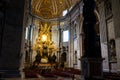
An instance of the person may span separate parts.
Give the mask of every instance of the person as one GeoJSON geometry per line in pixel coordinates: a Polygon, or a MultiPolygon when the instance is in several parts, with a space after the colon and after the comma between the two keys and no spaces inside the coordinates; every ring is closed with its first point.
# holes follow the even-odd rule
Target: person
{"type": "Polygon", "coordinates": [[[66,52],[63,52],[61,56],[61,58],[62,62],[66,62],[66,52]]]}
{"type": "Polygon", "coordinates": [[[50,55],[49,53],[48,60],[51,64],[52,58],[51,53],[50,55]]]}
{"type": "Polygon", "coordinates": [[[47,43],[43,43],[43,46],[42,57],[48,57],[48,48],[46,44],[47,43]]]}
{"type": "Polygon", "coordinates": [[[66,52],[63,52],[61,56],[61,67],[64,68],[65,67],[66,57],[66,52]]]}
{"type": "Polygon", "coordinates": [[[56,61],[56,56],[54,52],[54,55],[52,57],[52,62],[55,63],[56,61]]]}

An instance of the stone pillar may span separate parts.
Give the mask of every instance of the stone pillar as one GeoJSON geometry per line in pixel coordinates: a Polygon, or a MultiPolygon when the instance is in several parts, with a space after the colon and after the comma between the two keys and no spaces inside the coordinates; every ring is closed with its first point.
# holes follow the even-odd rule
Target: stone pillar
{"type": "Polygon", "coordinates": [[[74,43],[73,32],[73,28],[75,27],[71,27],[75,25],[72,24],[72,21],[69,25],[69,36],[70,34],[69,41],[69,67],[75,67],[73,66],[74,62],[73,60],[74,48],[74,43]]]}
{"type": "MultiPolygon", "coordinates": [[[[54,42],[56,48],[57,50],[59,45],[57,44],[59,44],[58,39],[59,38],[58,34],[59,36],[57,27],[52,27],[51,32],[52,30],[52,35],[51,33],[52,37],[51,35],[52,39],[53,43],[54,42]]],[[[57,56],[57,61],[56,59],[57,63],[59,60],[59,58],[58,54],[60,54],[55,51],[55,55],[57,56]]]]}
{"type": "Polygon", "coordinates": [[[93,0],[83,0],[84,5],[83,8],[83,15],[84,19],[83,24],[83,30],[85,35],[84,42],[84,46],[85,52],[82,57],[81,59],[82,71],[81,69],[82,73],[82,80],[101,80],[102,78],[102,61],[103,59],[101,57],[100,42],[98,36],[96,34],[95,29],[96,21],[96,17],[94,12],[96,5],[95,1],[93,0]]]}
{"type": "Polygon", "coordinates": [[[4,21],[3,25],[4,24],[3,26],[4,30],[3,28],[2,41],[2,48],[0,58],[0,72],[4,72],[4,77],[16,77],[20,76],[19,72],[20,60],[20,55],[21,45],[22,33],[23,25],[24,9],[24,0],[11,0],[13,1],[9,0],[11,1],[7,3],[8,4],[4,6],[6,7],[5,10],[4,21]]]}
{"type": "Polygon", "coordinates": [[[5,1],[1,1],[0,9],[1,7],[0,14],[0,54],[1,56],[2,48],[3,36],[4,27],[5,17],[5,11],[6,13],[5,8],[7,7],[5,7],[7,2],[5,1]]]}
{"type": "Polygon", "coordinates": [[[60,58],[61,56],[61,48],[62,50],[61,45],[61,39],[62,41],[61,37],[62,39],[61,31],[60,22],[58,22],[58,33],[59,37],[58,42],[59,42],[58,45],[58,49],[59,47],[58,52],[58,58],[59,56],[58,62],[62,61],[61,60],[60,58]]]}
{"type": "Polygon", "coordinates": [[[104,59],[105,57],[105,60],[103,62],[103,71],[107,72],[105,71],[109,72],[109,67],[108,54],[108,50],[107,37],[107,29],[106,25],[105,12],[105,8],[104,4],[105,5],[103,0],[100,4],[99,2],[98,9],[99,9],[100,21],[99,28],[100,26],[99,30],[100,28],[100,35],[101,49],[101,54],[104,59]]]}

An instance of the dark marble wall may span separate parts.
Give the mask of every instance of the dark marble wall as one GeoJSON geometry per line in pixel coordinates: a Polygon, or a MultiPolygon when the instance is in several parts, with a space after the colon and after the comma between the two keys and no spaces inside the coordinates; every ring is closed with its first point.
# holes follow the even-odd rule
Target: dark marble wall
{"type": "Polygon", "coordinates": [[[26,0],[11,0],[7,1],[4,1],[0,3],[5,5],[1,6],[3,9],[4,10],[0,10],[1,13],[3,13],[3,16],[1,16],[2,18],[1,17],[0,28],[1,26],[0,31],[0,49],[1,47],[0,52],[0,70],[9,69],[18,69],[19,67],[20,55],[21,45],[22,31],[23,25],[24,5],[24,1],[26,0]]]}
{"type": "Polygon", "coordinates": [[[111,4],[112,2],[112,10],[114,23],[115,37],[116,38],[120,38],[120,30],[119,32],[120,28],[120,1],[118,0],[112,0],[111,4]]]}
{"type": "Polygon", "coordinates": [[[120,0],[111,0],[112,2],[112,8],[113,18],[114,24],[115,38],[116,49],[117,61],[117,67],[116,65],[117,70],[115,71],[120,72],[120,0]]]}

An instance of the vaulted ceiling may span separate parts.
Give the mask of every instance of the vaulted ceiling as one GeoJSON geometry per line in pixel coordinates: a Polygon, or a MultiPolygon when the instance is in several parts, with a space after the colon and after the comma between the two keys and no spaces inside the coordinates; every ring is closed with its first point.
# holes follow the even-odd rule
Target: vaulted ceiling
{"type": "Polygon", "coordinates": [[[80,0],[32,0],[32,12],[33,14],[45,19],[49,19],[58,18],[62,16],[64,10],[68,10],[73,7],[76,3],[76,2],[80,0]]]}

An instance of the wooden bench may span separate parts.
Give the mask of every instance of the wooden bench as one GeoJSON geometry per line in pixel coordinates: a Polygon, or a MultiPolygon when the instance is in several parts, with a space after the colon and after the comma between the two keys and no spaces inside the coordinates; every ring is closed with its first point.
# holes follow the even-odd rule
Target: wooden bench
{"type": "Polygon", "coordinates": [[[120,74],[116,73],[103,72],[103,76],[105,80],[120,80],[120,74]]]}
{"type": "Polygon", "coordinates": [[[74,76],[71,78],[74,80],[75,77],[76,79],[76,77],[81,75],[81,71],[79,69],[69,68],[65,68],[64,71],[65,72],[74,76]]]}
{"type": "Polygon", "coordinates": [[[37,68],[35,69],[23,69],[23,71],[25,74],[25,78],[37,78],[39,76],[37,76],[39,73],[39,69],[37,68]]]}
{"type": "Polygon", "coordinates": [[[63,69],[60,68],[58,69],[57,69],[54,71],[53,72],[54,75],[64,77],[68,77],[73,79],[74,80],[75,76],[76,75],[80,75],[81,73],[82,72],[78,69],[70,68],[61,68],[63,69]]]}
{"type": "Polygon", "coordinates": [[[74,74],[75,75],[80,75],[81,73],[82,72],[78,69],[70,68],[65,68],[64,71],[70,73],[74,74]]]}

